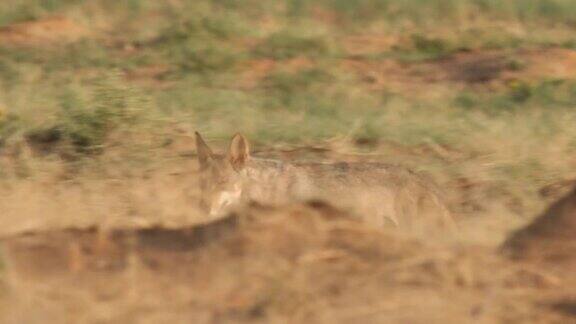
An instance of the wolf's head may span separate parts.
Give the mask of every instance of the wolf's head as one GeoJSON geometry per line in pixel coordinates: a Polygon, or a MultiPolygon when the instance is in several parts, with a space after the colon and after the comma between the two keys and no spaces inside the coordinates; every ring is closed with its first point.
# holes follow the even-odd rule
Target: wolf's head
{"type": "Polygon", "coordinates": [[[242,194],[242,179],[240,174],[245,167],[250,158],[249,145],[245,137],[240,134],[236,134],[232,139],[227,153],[223,155],[215,155],[202,138],[200,134],[195,132],[198,162],[200,166],[200,183],[202,196],[201,201],[202,207],[208,211],[213,216],[221,214],[226,211],[229,207],[239,202],[242,194]]]}

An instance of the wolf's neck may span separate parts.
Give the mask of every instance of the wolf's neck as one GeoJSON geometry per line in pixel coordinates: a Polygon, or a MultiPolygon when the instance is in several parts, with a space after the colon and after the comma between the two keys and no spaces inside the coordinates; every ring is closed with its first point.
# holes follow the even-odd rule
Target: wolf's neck
{"type": "Polygon", "coordinates": [[[278,180],[274,178],[276,178],[285,174],[289,165],[288,163],[283,161],[277,160],[256,158],[252,158],[249,163],[246,169],[246,176],[252,179],[263,182],[274,181],[278,180]]]}
{"type": "Polygon", "coordinates": [[[273,202],[281,202],[289,196],[294,186],[295,178],[289,163],[277,160],[261,159],[253,159],[249,163],[244,171],[244,186],[243,191],[247,198],[258,201],[273,202]]]}

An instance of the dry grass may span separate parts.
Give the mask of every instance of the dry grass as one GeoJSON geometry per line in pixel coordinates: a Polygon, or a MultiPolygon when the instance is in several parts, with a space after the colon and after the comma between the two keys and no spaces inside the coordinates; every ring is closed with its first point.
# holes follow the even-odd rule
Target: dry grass
{"type": "Polygon", "coordinates": [[[573,307],[572,287],[576,287],[565,267],[537,266],[530,261],[521,263],[501,257],[493,245],[496,236],[503,235],[502,226],[494,226],[486,239],[478,239],[478,223],[461,221],[462,236],[460,241],[440,241],[413,237],[399,231],[374,228],[347,214],[322,203],[281,206],[252,206],[220,220],[212,221],[196,209],[195,166],[191,157],[177,153],[172,159],[140,173],[132,168],[130,176],[120,174],[121,165],[110,166],[118,173],[115,178],[98,179],[87,169],[68,180],[54,179],[54,169],[44,175],[4,182],[1,205],[3,273],[0,306],[3,310],[1,320],[6,323],[43,322],[48,318],[55,323],[154,323],[161,321],[208,323],[231,322],[295,323],[404,322],[460,323],[467,322],[565,322],[571,319],[573,307]]]}
{"type": "Polygon", "coordinates": [[[419,242],[403,237],[401,233],[372,228],[325,204],[315,203],[277,207],[254,206],[215,222],[190,227],[182,226],[172,229],[158,226],[120,229],[52,230],[4,239],[6,267],[3,306],[3,319],[6,323],[34,323],[48,318],[59,323],[89,323],[101,321],[109,323],[154,323],[161,321],[207,323],[233,322],[298,323],[339,323],[358,322],[417,323],[518,322],[535,323],[570,321],[572,281],[561,273],[525,264],[515,264],[495,254],[493,250],[471,246],[463,247],[438,246],[432,242],[419,242]]]}
{"type": "MultiPolygon", "coordinates": [[[[0,296],[3,323],[53,323],[262,322],[342,323],[353,322],[444,323],[489,322],[570,322],[575,318],[574,285],[565,269],[504,258],[495,251],[509,233],[522,226],[573,185],[576,175],[576,88],[573,26],[576,7],[571,0],[497,1],[471,0],[350,1],[332,0],[267,2],[257,1],[139,1],[15,0],[0,4],[0,236],[4,236],[0,296]],[[191,130],[199,130],[217,147],[239,130],[255,142],[256,156],[301,160],[383,161],[402,164],[429,174],[441,186],[461,228],[460,241],[443,242],[374,229],[325,206],[293,205],[275,208],[256,206],[215,224],[199,211],[191,130]]],[[[526,246],[542,247],[531,238],[526,246]]],[[[558,237],[555,229],[545,237],[558,237]]]]}

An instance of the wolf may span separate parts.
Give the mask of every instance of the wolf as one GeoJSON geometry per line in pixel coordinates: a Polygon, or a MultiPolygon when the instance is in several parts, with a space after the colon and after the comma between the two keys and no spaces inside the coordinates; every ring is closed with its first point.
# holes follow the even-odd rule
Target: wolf
{"type": "Polygon", "coordinates": [[[316,200],[327,201],[338,207],[351,211],[367,222],[379,226],[389,226],[410,229],[427,230],[433,228],[455,230],[455,224],[451,214],[442,199],[439,189],[432,181],[409,169],[401,166],[376,162],[291,162],[280,160],[258,158],[251,155],[249,142],[243,135],[238,133],[232,137],[227,152],[222,155],[215,154],[207,144],[199,133],[195,132],[197,157],[200,168],[200,177],[201,206],[212,216],[223,215],[235,207],[251,201],[272,204],[280,204],[316,200]]]}

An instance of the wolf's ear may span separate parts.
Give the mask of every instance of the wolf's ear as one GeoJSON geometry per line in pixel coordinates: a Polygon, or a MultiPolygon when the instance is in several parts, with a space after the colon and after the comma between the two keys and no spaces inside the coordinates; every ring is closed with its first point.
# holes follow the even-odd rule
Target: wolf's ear
{"type": "Polygon", "coordinates": [[[205,142],[202,137],[198,132],[195,132],[196,145],[197,153],[198,160],[202,169],[206,168],[213,160],[213,152],[205,142]]]}
{"type": "Polygon", "coordinates": [[[233,168],[237,171],[242,170],[245,166],[250,157],[250,151],[249,144],[246,138],[238,133],[232,138],[228,153],[228,159],[233,168]]]}

